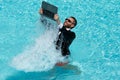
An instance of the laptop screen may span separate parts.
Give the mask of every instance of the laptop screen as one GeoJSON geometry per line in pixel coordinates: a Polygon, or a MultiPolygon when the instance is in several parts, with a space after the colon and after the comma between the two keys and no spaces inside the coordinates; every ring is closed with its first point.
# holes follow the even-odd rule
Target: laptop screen
{"type": "Polygon", "coordinates": [[[44,1],[42,3],[43,15],[44,15],[50,18],[54,19],[54,14],[57,14],[58,8],[55,6],[44,1]]]}

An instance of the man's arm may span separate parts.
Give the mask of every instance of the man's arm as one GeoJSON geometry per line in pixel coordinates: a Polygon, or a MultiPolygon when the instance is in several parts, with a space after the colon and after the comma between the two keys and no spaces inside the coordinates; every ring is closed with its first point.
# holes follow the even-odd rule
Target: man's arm
{"type": "Polygon", "coordinates": [[[59,26],[60,22],[58,14],[55,14],[54,17],[55,22],[56,21],[59,26]]]}
{"type": "Polygon", "coordinates": [[[62,50],[62,54],[65,55],[69,55],[70,54],[69,47],[75,38],[76,36],[74,32],[73,32],[69,35],[68,36],[70,37],[65,38],[62,44],[62,48],[61,46],[62,50]]]}

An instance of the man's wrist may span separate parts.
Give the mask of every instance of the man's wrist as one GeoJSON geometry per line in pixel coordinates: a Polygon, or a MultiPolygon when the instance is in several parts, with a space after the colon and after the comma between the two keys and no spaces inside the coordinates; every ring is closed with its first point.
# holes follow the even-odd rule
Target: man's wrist
{"type": "Polygon", "coordinates": [[[56,21],[59,26],[60,22],[59,17],[56,21]]]}

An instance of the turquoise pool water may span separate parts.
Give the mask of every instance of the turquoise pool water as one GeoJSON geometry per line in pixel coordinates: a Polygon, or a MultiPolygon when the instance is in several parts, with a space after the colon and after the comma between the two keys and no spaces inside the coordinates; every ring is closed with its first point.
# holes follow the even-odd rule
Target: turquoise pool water
{"type": "MultiPolygon", "coordinates": [[[[44,34],[48,37],[42,36],[45,30],[44,28],[39,22],[40,14],[39,16],[38,11],[41,5],[42,0],[0,0],[0,80],[119,80],[120,78],[120,22],[120,1],[118,0],[61,0],[57,1],[53,0],[44,0],[46,1],[57,6],[59,8],[58,13],[62,22],[64,22],[64,19],[72,15],[76,17],[78,21],[78,25],[72,30],[77,33],[76,34],[76,38],[70,48],[72,53],[71,54],[72,61],[71,64],[74,65],[79,68],[80,68],[81,73],[73,69],[60,67],[53,67],[54,62],[56,59],[54,56],[50,59],[50,57],[52,57],[51,52],[52,49],[47,51],[46,53],[50,53],[48,59],[51,62],[44,63],[45,60],[39,60],[39,57],[44,57],[42,51],[49,48],[49,46],[44,45],[45,41],[46,41],[52,37],[48,34],[44,34]],[[40,63],[46,67],[46,68],[41,67],[40,63]],[[33,65],[31,61],[33,61],[33,65]]],[[[53,34],[54,33],[48,32],[49,33],[53,34]]]]}

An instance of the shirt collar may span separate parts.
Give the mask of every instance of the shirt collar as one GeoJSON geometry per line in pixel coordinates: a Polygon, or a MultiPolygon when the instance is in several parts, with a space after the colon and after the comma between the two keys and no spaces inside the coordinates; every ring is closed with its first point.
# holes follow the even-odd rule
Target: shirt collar
{"type": "Polygon", "coordinates": [[[67,32],[68,31],[72,30],[70,28],[66,28],[67,32]]]}

